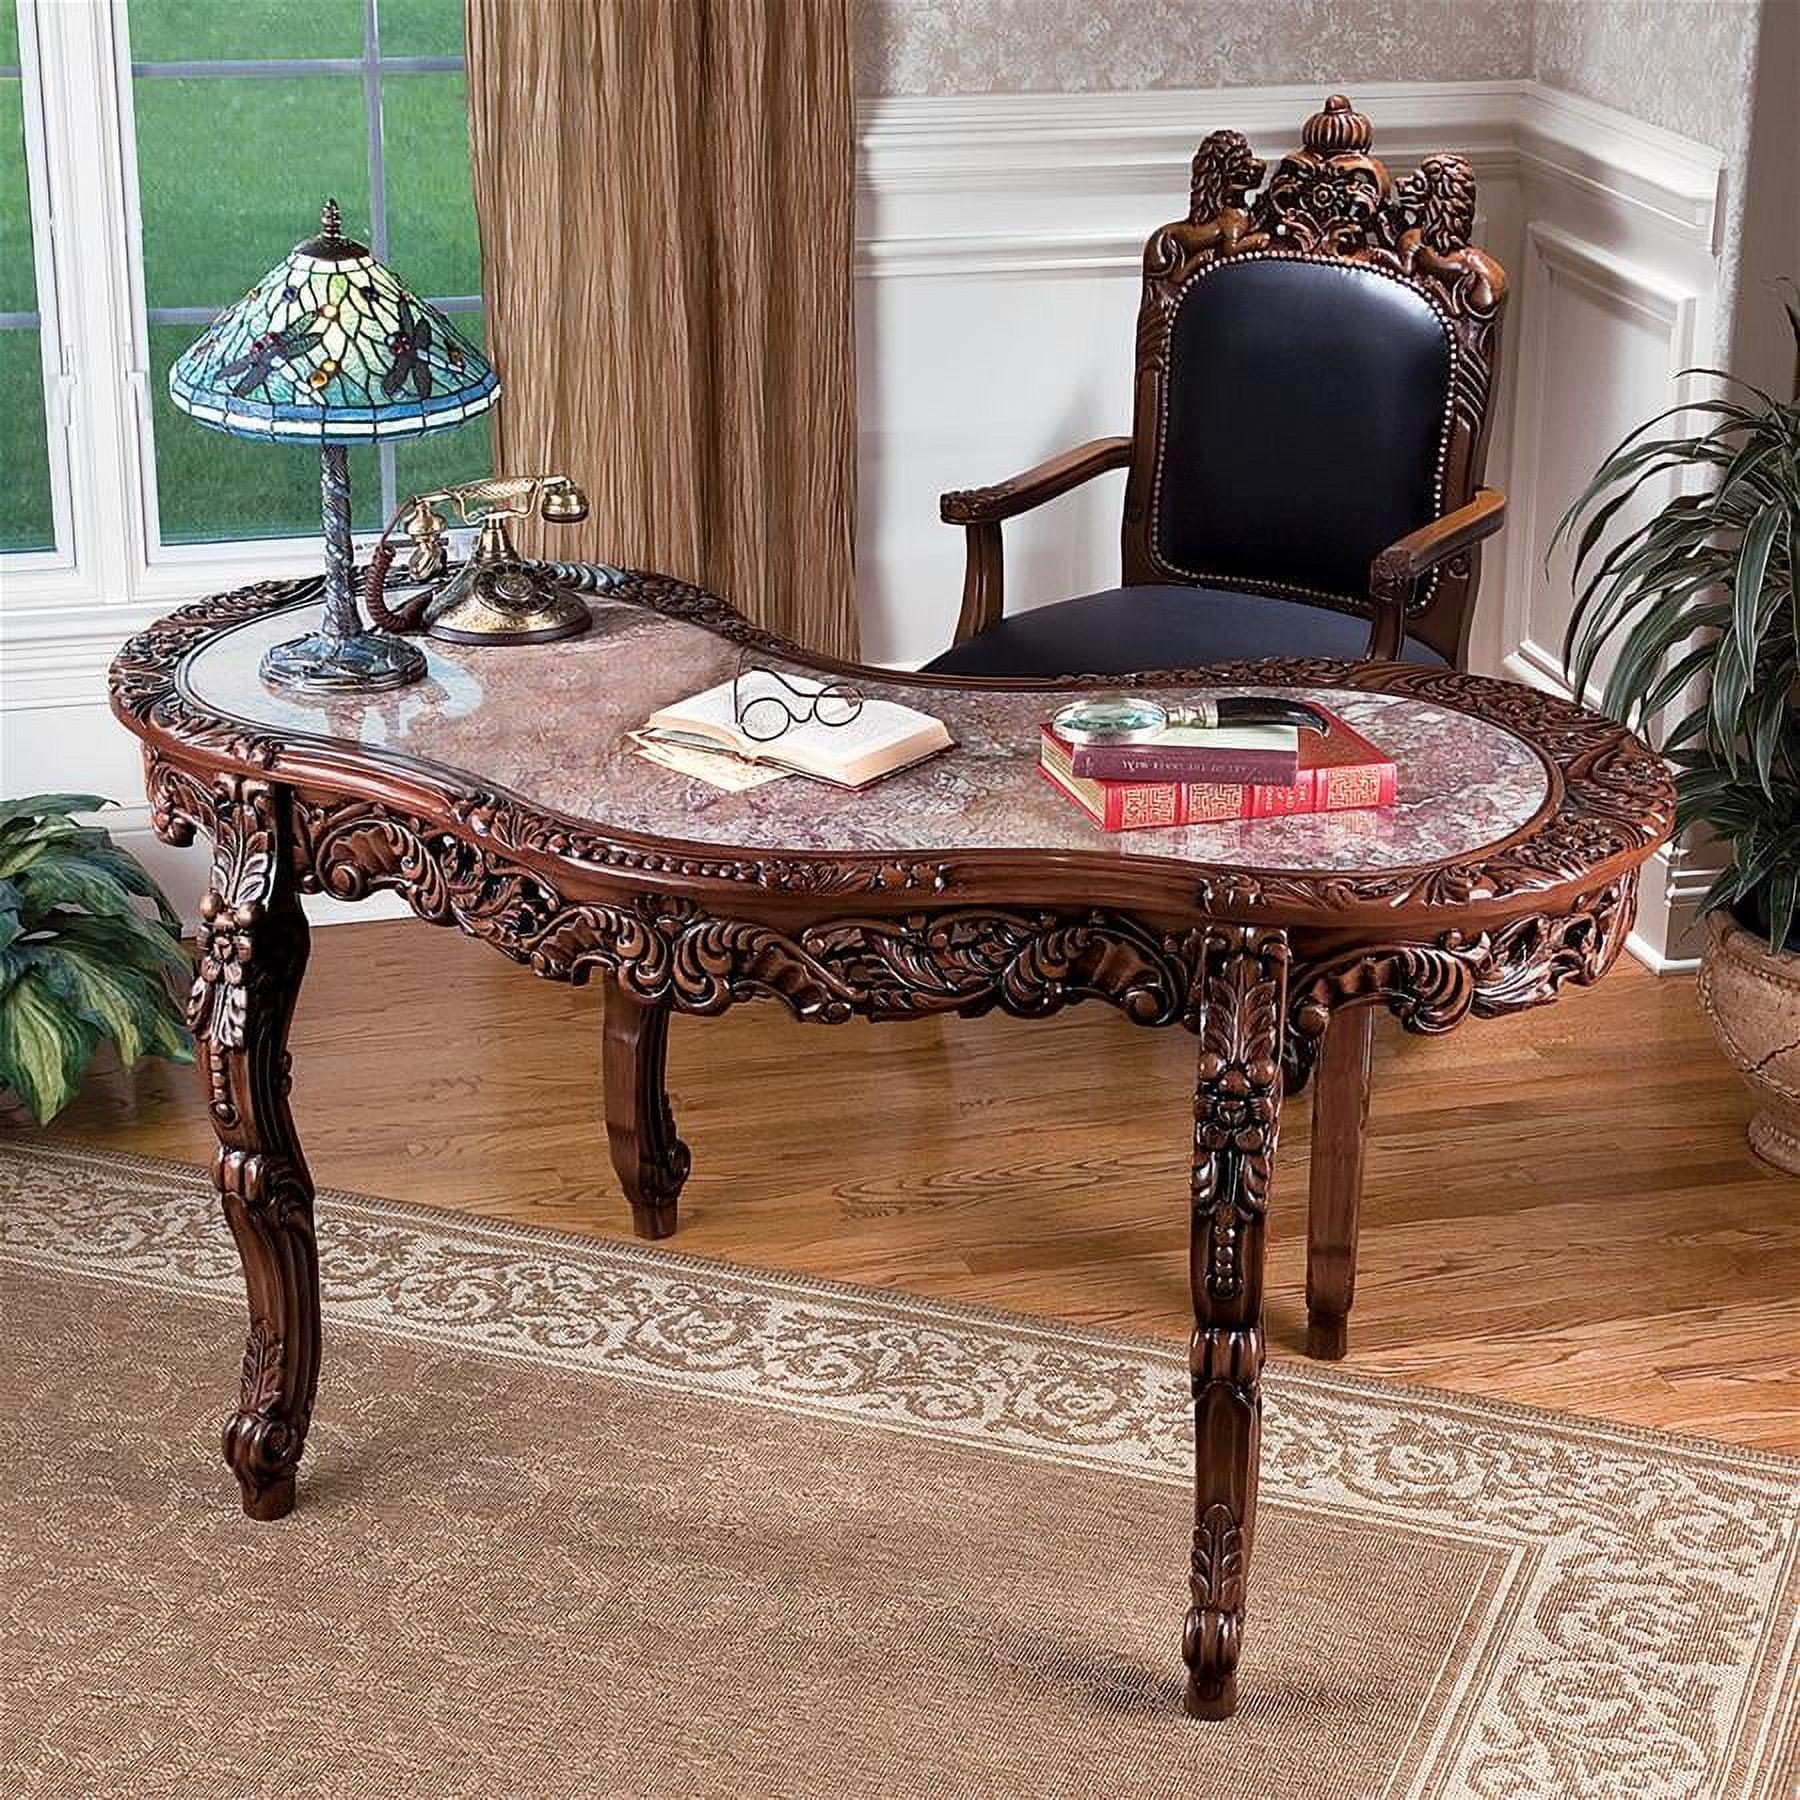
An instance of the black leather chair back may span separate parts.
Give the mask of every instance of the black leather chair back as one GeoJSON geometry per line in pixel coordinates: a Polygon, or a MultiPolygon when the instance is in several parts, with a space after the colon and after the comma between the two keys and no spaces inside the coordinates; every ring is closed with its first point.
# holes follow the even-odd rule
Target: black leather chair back
{"type": "Polygon", "coordinates": [[[1382,549],[1440,513],[1454,350],[1447,323],[1417,288],[1369,265],[1270,255],[1212,263],[1182,293],[1171,333],[1152,527],[1158,558],[1171,575],[1202,583],[1270,587],[1353,605],[1366,596],[1370,561],[1382,549]]]}

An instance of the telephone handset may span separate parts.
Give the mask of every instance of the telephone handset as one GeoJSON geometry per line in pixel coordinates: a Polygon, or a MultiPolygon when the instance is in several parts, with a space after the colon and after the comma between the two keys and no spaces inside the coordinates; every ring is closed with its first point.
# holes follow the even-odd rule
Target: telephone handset
{"type": "Polygon", "coordinates": [[[577,635],[591,626],[591,615],[579,596],[546,565],[522,558],[512,543],[507,521],[537,516],[552,524],[573,524],[587,518],[589,504],[583,491],[565,475],[488,478],[410,497],[391,517],[366,569],[363,598],[373,623],[381,629],[428,635],[455,642],[487,645],[541,642],[577,635]],[[400,550],[393,533],[403,525],[410,544],[405,570],[413,582],[438,584],[392,608],[386,603],[385,583],[400,550]],[[458,525],[478,527],[477,540],[467,560],[451,570],[446,541],[451,525],[444,512],[453,511],[458,525]]]}

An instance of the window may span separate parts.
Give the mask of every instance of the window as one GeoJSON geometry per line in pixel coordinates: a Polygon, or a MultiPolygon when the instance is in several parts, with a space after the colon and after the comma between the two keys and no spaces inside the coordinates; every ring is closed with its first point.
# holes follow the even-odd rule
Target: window
{"type": "Polygon", "coordinates": [[[26,96],[17,11],[11,4],[0,5],[0,552],[53,550],[57,539],[47,415],[43,325],[37,291],[31,191],[26,152],[26,96]]]}
{"type": "MultiPolygon", "coordinates": [[[[177,412],[166,396],[169,366],[216,313],[317,227],[319,208],[329,194],[340,201],[347,235],[358,237],[478,344],[482,334],[478,250],[468,153],[461,0],[232,0],[130,0],[126,15],[154,477],[154,538],[164,544],[317,534],[318,460],[293,446],[229,440],[177,412]]],[[[487,473],[488,441],[485,420],[432,437],[350,454],[357,527],[378,528],[404,494],[487,473]]]]}

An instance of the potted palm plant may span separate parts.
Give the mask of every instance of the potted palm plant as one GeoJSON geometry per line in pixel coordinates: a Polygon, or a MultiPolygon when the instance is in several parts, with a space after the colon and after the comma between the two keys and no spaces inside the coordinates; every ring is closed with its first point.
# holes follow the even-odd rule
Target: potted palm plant
{"type": "MultiPolygon", "coordinates": [[[[1573,691],[1582,694],[1603,651],[1614,655],[1601,702],[1616,718],[1647,727],[1662,721],[1661,748],[1676,767],[1679,827],[1707,831],[1729,850],[1729,864],[1700,901],[1707,923],[1700,995],[1728,1058],[1750,1082],[1759,1103],[1748,1136],[1756,1153],[1788,1172],[1800,1173],[1800,735],[1796,711],[1800,662],[1800,406],[1724,376],[1725,394],[1667,410],[1646,423],[1607,458],[1559,525],[1552,547],[1576,532],[1573,576],[1577,596],[1563,653],[1573,691]],[[1601,549],[1608,528],[1641,490],[1670,476],[1701,482],[1601,549]],[[1690,424],[1687,435],[1653,436],[1657,427],[1679,417],[1690,424]]],[[[1800,305],[1790,296],[1786,305],[1800,356],[1800,305]]]]}
{"type": "Polygon", "coordinates": [[[0,1100],[8,1091],[31,1119],[44,1124],[73,1098],[100,1045],[109,1041],[126,1067],[148,1054],[189,1062],[193,1053],[171,978],[185,981],[191,972],[177,916],[148,873],[101,829],[80,824],[73,814],[97,812],[111,803],[96,796],[60,794],[0,802],[0,1100]]]}

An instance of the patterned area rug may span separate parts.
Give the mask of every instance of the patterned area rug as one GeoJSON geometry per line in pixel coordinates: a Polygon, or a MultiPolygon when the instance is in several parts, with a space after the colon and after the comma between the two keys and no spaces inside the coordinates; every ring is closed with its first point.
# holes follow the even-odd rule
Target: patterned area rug
{"type": "Polygon", "coordinates": [[[329,1340],[298,1513],[274,1526],[246,1522],[215,1449],[240,1350],[239,1272],[203,1176],[187,1167],[0,1142],[0,1554],[0,1791],[11,1794],[1063,1794],[1247,1796],[1778,1796],[1794,1749],[1800,1464],[1286,1364],[1272,1370],[1263,1496],[1238,1718],[1210,1726],[1180,1716],[1177,1649],[1188,1519],[1188,1430],[1183,1356],[1139,1341],[331,1194],[320,1196],[329,1340]]]}

